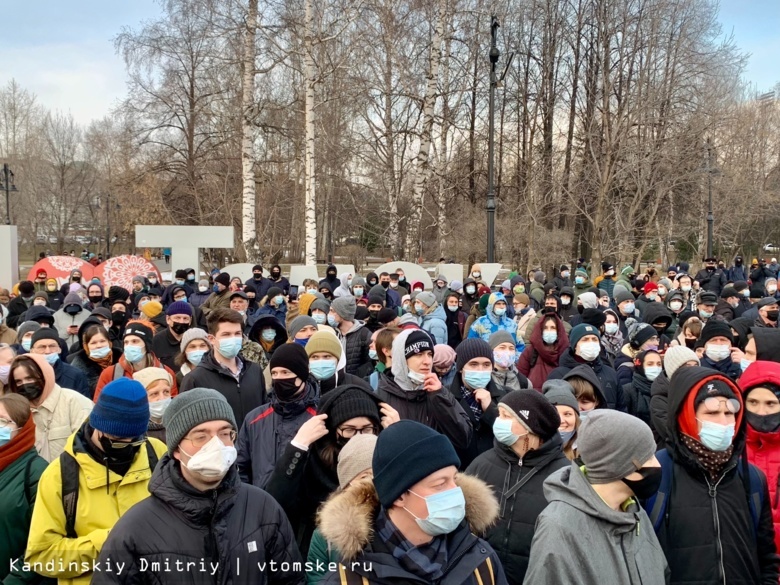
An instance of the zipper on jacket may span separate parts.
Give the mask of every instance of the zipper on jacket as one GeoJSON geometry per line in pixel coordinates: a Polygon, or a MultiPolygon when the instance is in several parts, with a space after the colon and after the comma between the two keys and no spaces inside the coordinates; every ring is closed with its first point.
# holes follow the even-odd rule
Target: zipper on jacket
{"type": "Polygon", "coordinates": [[[705,480],[708,486],[708,492],[711,499],[711,506],[715,531],[715,538],[718,557],[718,564],[720,580],[724,585],[726,585],[725,571],[723,555],[723,548],[721,540],[718,505],[717,500],[717,489],[719,485],[731,468],[724,470],[720,477],[715,484],[711,484],[709,478],[705,471],[705,480]]]}

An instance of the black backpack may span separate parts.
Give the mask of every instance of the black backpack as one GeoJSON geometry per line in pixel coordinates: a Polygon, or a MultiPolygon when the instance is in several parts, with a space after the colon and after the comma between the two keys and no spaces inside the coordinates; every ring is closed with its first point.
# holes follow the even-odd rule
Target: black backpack
{"type": "MultiPolygon", "coordinates": [[[[75,530],[75,525],[79,487],[79,475],[80,469],[77,461],[70,453],[63,451],[59,457],[61,469],[62,487],[62,502],[66,520],[65,523],[66,535],[69,539],[79,537],[75,530]]],[[[150,441],[145,441],[150,470],[154,471],[158,461],[158,457],[150,441]]]]}

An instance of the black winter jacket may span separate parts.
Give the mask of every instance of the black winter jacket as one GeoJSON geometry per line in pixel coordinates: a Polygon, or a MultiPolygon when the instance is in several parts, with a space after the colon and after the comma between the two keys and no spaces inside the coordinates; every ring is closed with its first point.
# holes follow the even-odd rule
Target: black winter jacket
{"type": "Polygon", "coordinates": [[[356,321],[353,327],[346,335],[342,335],[339,331],[336,331],[344,346],[346,363],[346,372],[367,380],[373,370],[373,363],[369,356],[370,345],[371,341],[371,331],[360,321],[356,321]]]}
{"type": "Polygon", "coordinates": [[[563,379],[566,374],[572,369],[578,366],[585,365],[591,368],[595,373],[601,383],[601,389],[604,395],[606,402],[608,408],[619,410],[625,412],[626,408],[623,392],[623,388],[618,384],[617,377],[614,369],[603,363],[600,357],[592,362],[586,362],[574,354],[572,347],[562,355],[559,363],[559,367],[552,371],[547,379],[563,379]]]}
{"type": "Polygon", "coordinates": [[[180,393],[198,387],[203,387],[217,390],[225,397],[233,410],[236,422],[241,426],[250,411],[267,402],[267,396],[263,374],[258,365],[248,361],[243,361],[243,366],[238,380],[215,360],[212,350],[203,356],[201,363],[183,378],[180,393]]]}
{"type": "Polygon", "coordinates": [[[110,558],[113,567],[126,563],[121,574],[117,572],[96,571],[91,582],[96,585],[119,583],[125,584],[228,585],[233,583],[272,584],[303,584],[305,579],[302,571],[294,569],[293,563],[301,563],[301,556],[295,544],[291,527],[281,508],[268,494],[253,486],[241,483],[234,465],[217,489],[206,492],[197,491],[182,477],[179,463],[166,454],[160,461],[149,483],[150,497],[133,506],[112,529],[101,551],[100,561],[104,567],[110,558]],[[289,563],[290,571],[262,569],[265,563],[289,563]],[[177,562],[198,561],[195,570],[176,570],[177,562]],[[170,570],[154,570],[153,562],[170,562],[170,570]],[[200,559],[206,559],[206,572],[200,569],[200,559]],[[216,574],[211,574],[211,563],[218,563],[216,574]]]}
{"type": "Polygon", "coordinates": [[[94,387],[91,389],[87,378],[84,372],[70,364],[66,363],[62,359],[58,359],[53,367],[56,383],[63,388],[71,389],[85,396],[91,400],[94,394],[94,387]]]}
{"type": "Polygon", "coordinates": [[[379,375],[379,381],[376,393],[380,400],[387,403],[398,412],[401,420],[407,419],[417,421],[430,427],[448,437],[456,449],[467,449],[472,440],[473,430],[468,416],[458,402],[446,388],[433,392],[427,392],[423,390],[411,391],[406,391],[399,387],[392,376],[392,372],[386,371],[379,375]]]}
{"type": "Polygon", "coordinates": [[[6,319],[6,323],[9,328],[16,329],[21,324],[20,317],[25,314],[29,307],[32,306],[32,300],[29,305],[28,305],[21,296],[17,296],[9,302],[8,307],[7,305],[8,313],[6,319]]]}
{"type": "Polygon", "coordinates": [[[642,373],[635,368],[633,374],[632,381],[623,386],[624,397],[628,413],[642,420],[652,428],[650,411],[651,389],[651,381],[646,378],[642,373]]]}
{"type": "Polygon", "coordinates": [[[486,389],[491,395],[491,405],[478,417],[471,408],[466,398],[463,394],[464,386],[460,372],[455,375],[449,391],[455,399],[459,401],[461,407],[469,420],[473,430],[472,437],[466,449],[456,449],[461,462],[461,468],[465,469],[481,454],[491,450],[494,443],[493,424],[498,416],[498,403],[507,392],[506,387],[499,387],[492,379],[486,389]]]}
{"type": "Polygon", "coordinates": [[[280,402],[272,393],[269,402],[249,412],[245,418],[237,440],[238,457],[237,462],[240,475],[243,481],[265,489],[270,478],[279,460],[283,458],[286,450],[291,448],[290,443],[304,423],[317,414],[320,392],[315,380],[309,379],[303,397],[293,402],[287,403],[280,402]]]}
{"type": "Polygon", "coordinates": [[[556,433],[553,438],[538,449],[529,452],[520,460],[513,450],[496,441],[492,449],[482,454],[470,464],[466,472],[481,479],[490,485],[500,504],[499,520],[482,535],[498,554],[510,585],[522,585],[526,572],[537,518],[547,505],[543,492],[543,485],[548,476],[560,469],[570,467],[570,462],[563,453],[560,435],[556,433]],[[521,487],[509,496],[504,495],[520,482],[524,482],[521,487]]]}
{"type": "Polygon", "coordinates": [[[658,531],[658,538],[669,564],[672,585],[694,584],[777,585],[780,563],[775,550],[771,504],[765,478],[761,472],[764,493],[758,530],[754,529],[748,501],[748,491],[736,467],[745,465],[743,473],[747,474],[745,455],[746,417],[741,416],[733,444],[733,455],[717,481],[705,472],[698,459],[681,441],[678,418],[685,407],[689,393],[698,392],[702,385],[713,379],[728,380],[723,375],[702,367],[686,367],[676,371],[672,379],[669,397],[667,427],[670,438],[668,450],[674,464],[672,487],[664,518],[658,531]]]}
{"type": "Polygon", "coordinates": [[[651,420],[651,427],[657,435],[657,445],[659,450],[667,447],[669,438],[667,422],[668,412],[668,399],[670,387],[670,381],[664,370],[653,382],[651,386],[650,412],[651,420]]]}
{"type": "Polygon", "coordinates": [[[697,273],[694,280],[699,282],[701,289],[712,292],[719,296],[726,285],[728,281],[726,273],[722,270],[717,268],[711,272],[705,268],[697,273]]]}

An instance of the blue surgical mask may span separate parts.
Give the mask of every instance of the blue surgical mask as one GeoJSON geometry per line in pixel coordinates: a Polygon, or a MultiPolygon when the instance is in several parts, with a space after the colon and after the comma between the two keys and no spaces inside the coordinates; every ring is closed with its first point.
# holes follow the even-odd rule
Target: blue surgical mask
{"type": "Polygon", "coordinates": [[[319,291],[316,289],[311,288],[306,290],[306,291],[308,294],[317,295],[315,294],[319,291]]]}
{"type": "Polygon", "coordinates": [[[318,360],[310,361],[309,366],[311,375],[320,381],[332,378],[336,373],[337,365],[335,361],[328,359],[318,360]]]}
{"type": "Polygon", "coordinates": [[[270,342],[275,340],[277,334],[275,330],[273,329],[264,329],[261,334],[262,339],[267,342],[270,342]]]}
{"type": "Polygon", "coordinates": [[[129,345],[124,347],[124,356],[127,361],[134,364],[141,361],[145,355],[145,348],[138,346],[131,346],[129,345]]]}
{"type": "Polygon", "coordinates": [[[609,334],[610,335],[615,335],[618,331],[620,326],[616,323],[606,323],[605,326],[605,333],[609,334]]]}
{"type": "Polygon", "coordinates": [[[369,358],[374,361],[377,361],[378,359],[378,354],[376,350],[374,349],[369,349],[369,358]]]}
{"type": "Polygon", "coordinates": [[[656,379],[660,374],[662,370],[662,366],[649,366],[645,368],[645,376],[648,380],[652,381],[656,379]]]}
{"type": "Polygon", "coordinates": [[[416,314],[421,316],[422,315],[425,313],[425,307],[421,305],[417,304],[414,305],[416,306],[414,306],[416,314]]]}
{"type": "Polygon", "coordinates": [[[326,321],[326,315],[323,313],[318,313],[316,314],[312,314],[311,316],[314,321],[319,325],[324,324],[326,321]]]}
{"type": "Polygon", "coordinates": [[[575,284],[583,284],[585,281],[584,277],[578,276],[576,277],[575,278],[575,284]]]}
{"type": "Polygon", "coordinates": [[[510,419],[496,418],[493,425],[493,433],[496,439],[501,443],[507,446],[511,446],[517,442],[520,437],[512,432],[511,428],[513,421],[510,419]]]}
{"type": "Polygon", "coordinates": [[[7,426],[5,427],[0,427],[0,446],[3,446],[9,442],[10,443],[12,430],[7,426]]]}
{"type": "Polygon", "coordinates": [[[451,312],[457,312],[459,308],[457,305],[451,306],[453,305],[447,305],[447,309],[451,312]]]}
{"type": "Polygon", "coordinates": [[[54,366],[59,360],[59,354],[55,353],[50,353],[52,354],[45,354],[44,357],[48,364],[52,366],[54,366]]]}
{"type": "Polygon", "coordinates": [[[577,430],[565,431],[560,431],[559,429],[559,433],[561,437],[563,443],[565,446],[572,437],[576,431],[577,430]]]}
{"type": "Polygon", "coordinates": [[[542,336],[544,343],[548,344],[552,344],[556,342],[558,337],[557,331],[543,331],[542,336]]]}
{"type": "Polygon", "coordinates": [[[29,352],[31,348],[31,338],[27,339],[23,339],[21,343],[21,345],[25,350],[29,352]]]}
{"type": "Polygon", "coordinates": [[[203,356],[208,352],[205,350],[194,350],[186,353],[187,359],[189,362],[195,366],[197,366],[201,363],[203,356]]]}
{"type": "Polygon", "coordinates": [[[465,517],[465,499],[460,486],[455,488],[425,497],[421,496],[409,490],[412,494],[425,500],[428,513],[427,519],[420,519],[406,508],[403,508],[414,517],[420,529],[430,536],[437,536],[452,533],[461,523],[465,517]]]}
{"type": "Polygon", "coordinates": [[[353,295],[358,298],[362,297],[363,295],[363,288],[361,287],[355,287],[353,290],[353,295]]]}
{"type": "Polygon", "coordinates": [[[492,377],[492,371],[471,371],[463,370],[463,380],[471,389],[486,389],[492,377]]]}
{"type": "Polygon", "coordinates": [[[700,441],[704,446],[713,451],[720,452],[725,451],[732,443],[735,431],[735,424],[723,425],[709,421],[704,421],[697,419],[701,424],[701,429],[699,432],[700,441]]]}
{"type": "Polygon", "coordinates": [[[185,281],[182,279],[176,279],[175,283],[180,286],[185,284],[185,281]]]}
{"type": "Polygon", "coordinates": [[[333,328],[337,328],[339,324],[337,320],[333,315],[329,314],[328,313],[327,320],[328,324],[333,328]]]}
{"type": "Polygon", "coordinates": [[[243,340],[241,337],[233,337],[231,338],[223,339],[219,340],[218,351],[225,359],[233,359],[238,355],[242,348],[243,340]]]}
{"type": "Polygon", "coordinates": [[[741,359],[740,363],[741,371],[744,372],[753,362],[750,361],[745,359],[741,359]]]}
{"type": "Polygon", "coordinates": [[[624,314],[631,315],[635,312],[635,304],[633,303],[626,303],[625,305],[624,303],[622,310],[624,314]]]}
{"type": "Polygon", "coordinates": [[[506,312],[506,308],[504,307],[500,307],[502,308],[494,308],[493,312],[494,312],[495,315],[500,317],[504,315],[506,312]]]}
{"type": "Polygon", "coordinates": [[[708,319],[712,317],[713,316],[713,312],[700,309],[699,314],[702,319],[708,319]]]}
{"type": "Polygon", "coordinates": [[[274,297],[274,301],[277,306],[284,304],[285,300],[283,295],[277,295],[274,297]]]}
{"type": "Polygon", "coordinates": [[[306,347],[307,344],[309,340],[309,338],[305,338],[301,339],[300,338],[296,338],[295,337],[294,342],[295,343],[302,346],[302,347],[306,347]]]}

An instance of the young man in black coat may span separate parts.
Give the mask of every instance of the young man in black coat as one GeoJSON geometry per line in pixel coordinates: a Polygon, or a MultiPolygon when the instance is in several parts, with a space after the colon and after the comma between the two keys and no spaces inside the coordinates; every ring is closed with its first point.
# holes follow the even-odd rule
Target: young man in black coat
{"type": "Polygon", "coordinates": [[[111,531],[100,555],[101,567],[111,567],[112,571],[94,572],[93,582],[99,585],[113,583],[170,583],[211,584],[242,583],[291,585],[304,583],[301,559],[290,524],[281,508],[270,495],[260,489],[240,481],[235,464],[236,457],[235,442],[237,426],[232,409],[223,396],[211,389],[196,388],[175,398],[164,414],[168,452],[158,463],[149,484],[151,496],[130,509],[111,531]],[[199,559],[207,559],[202,563],[186,564],[199,559]]]}

